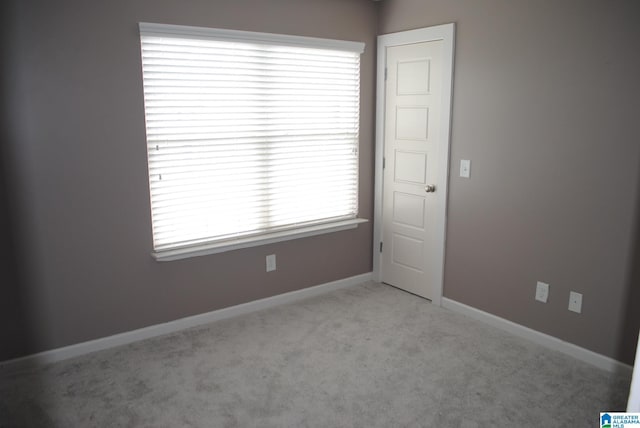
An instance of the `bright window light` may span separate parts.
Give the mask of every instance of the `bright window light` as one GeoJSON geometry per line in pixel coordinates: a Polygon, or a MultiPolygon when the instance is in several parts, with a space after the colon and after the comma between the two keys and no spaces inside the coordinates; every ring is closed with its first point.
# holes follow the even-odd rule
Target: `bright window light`
{"type": "Polygon", "coordinates": [[[229,241],[281,231],[356,218],[358,203],[359,84],[361,43],[140,23],[150,194],[155,251],[229,241]]]}

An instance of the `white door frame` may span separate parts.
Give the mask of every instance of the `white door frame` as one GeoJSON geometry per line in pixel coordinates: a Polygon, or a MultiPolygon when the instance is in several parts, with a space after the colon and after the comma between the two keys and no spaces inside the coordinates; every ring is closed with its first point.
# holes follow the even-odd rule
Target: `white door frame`
{"type": "Polygon", "coordinates": [[[443,293],[444,261],[446,232],[446,212],[448,189],[449,161],[449,151],[451,135],[451,110],[452,100],[455,23],[450,23],[431,27],[382,35],[377,37],[377,75],[376,120],[375,170],[374,240],[373,257],[373,277],[375,281],[381,281],[381,259],[380,244],[382,237],[383,193],[383,166],[385,125],[384,121],[385,113],[385,81],[386,53],[387,47],[439,40],[443,40],[443,86],[441,112],[441,129],[446,138],[446,147],[440,151],[438,162],[440,167],[438,180],[439,188],[435,194],[442,209],[436,214],[436,222],[438,245],[441,250],[440,254],[435,255],[438,259],[436,265],[440,267],[434,289],[433,303],[440,306],[443,293]]]}
{"type": "Polygon", "coordinates": [[[637,349],[635,357],[635,363],[632,376],[632,382],[630,387],[630,391],[627,408],[627,412],[640,412],[640,332],[637,344],[637,349]]]}

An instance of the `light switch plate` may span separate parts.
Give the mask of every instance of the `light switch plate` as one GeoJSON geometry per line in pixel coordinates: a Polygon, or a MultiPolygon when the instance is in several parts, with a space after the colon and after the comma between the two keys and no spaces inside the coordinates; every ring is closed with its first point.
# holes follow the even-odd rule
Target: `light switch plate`
{"type": "Polygon", "coordinates": [[[462,159],[460,162],[460,177],[465,178],[470,178],[470,160],[462,159]]]}

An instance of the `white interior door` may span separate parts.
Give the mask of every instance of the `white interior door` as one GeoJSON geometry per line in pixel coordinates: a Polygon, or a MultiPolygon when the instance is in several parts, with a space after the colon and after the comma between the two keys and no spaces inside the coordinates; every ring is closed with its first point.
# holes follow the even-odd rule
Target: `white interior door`
{"type": "MultiPolygon", "coordinates": [[[[381,281],[434,301],[439,304],[442,293],[446,199],[450,118],[453,24],[436,28],[448,27],[451,37],[448,41],[443,37],[426,37],[431,40],[402,43],[388,43],[383,52],[386,78],[384,85],[384,104],[378,103],[378,111],[382,107],[383,113],[378,112],[378,120],[383,119],[382,134],[383,163],[382,174],[380,211],[378,236],[380,240],[378,272],[381,281]]],[[[408,33],[415,35],[417,30],[408,33]]]]}

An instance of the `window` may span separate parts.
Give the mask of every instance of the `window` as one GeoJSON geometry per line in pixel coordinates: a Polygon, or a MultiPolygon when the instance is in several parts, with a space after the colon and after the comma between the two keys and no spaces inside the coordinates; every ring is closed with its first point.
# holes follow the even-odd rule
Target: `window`
{"type": "Polygon", "coordinates": [[[357,219],[358,195],[359,67],[363,43],[223,30],[140,23],[150,193],[155,257],[160,260],[168,260],[349,228],[364,220],[357,219]]]}

